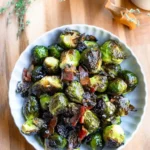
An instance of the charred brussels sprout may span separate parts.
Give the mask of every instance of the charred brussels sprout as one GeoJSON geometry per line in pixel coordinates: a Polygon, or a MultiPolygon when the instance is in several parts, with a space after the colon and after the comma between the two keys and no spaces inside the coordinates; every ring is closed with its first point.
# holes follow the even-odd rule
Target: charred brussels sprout
{"type": "Polygon", "coordinates": [[[89,133],[91,133],[95,131],[99,128],[100,122],[100,121],[96,115],[91,111],[90,110],[86,110],[83,117],[84,119],[84,125],[86,129],[87,129],[89,133]]]}
{"type": "Polygon", "coordinates": [[[123,129],[118,125],[110,125],[112,126],[108,126],[104,129],[103,134],[103,138],[107,147],[116,148],[123,144],[125,139],[125,135],[123,129]]]}
{"type": "Polygon", "coordinates": [[[37,98],[33,96],[29,96],[28,99],[23,106],[23,114],[26,119],[27,120],[35,118],[39,116],[39,105],[36,99],[37,98]]]}
{"type": "Polygon", "coordinates": [[[118,78],[114,79],[114,80],[109,82],[108,88],[107,88],[109,93],[113,95],[119,95],[123,94],[126,90],[127,89],[127,85],[122,79],[118,78]]]}
{"type": "Polygon", "coordinates": [[[32,71],[31,75],[32,79],[32,81],[36,82],[37,81],[44,77],[46,75],[44,71],[43,70],[42,66],[35,66],[35,67],[32,71]]]}
{"type": "Polygon", "coordinates": [[[36,125],[34,125],[32,120],[27,120],[22,126],[21,131],[25,134],[31,134],[36,133],[40,130],[39,129],[36,125]]]}
{"type": "Polygon", "coordinates": [[[64,49],[57,44],[54,45],[52,45],[48,47],[49,53],[49,55],[58,59],[60,58],[61,54],[61,53],[63,50],[64,49]]]}
{"type": "Polygon", "coordinates": [[[129,92],[133,91],[136,87],[138,83],[138,79],[136,75],[130,71],[126,70],[124,70],[120,73],[121,75],[121,76],[123,79],[127,84],[127,92],[129,92]]]}
{"type": "Polygon", "coordinates": [[[45,150],[50,150],[54,148],[56,148],[57,150],[57,148],[61,149],[65,148],[65,147],[67,144],[67,140],[61,136],[56,133],[55,133],[48,138],[50,139],[45,139],[44,146],[45,146],[45,150]]]}
{"type": "Polygon", "coordinates": [[[79,41],[80,35],[80,33],[79,32],[74,30],[70,30],[66,29],[60,36],[60,45],[65,48],[69,49],[74,48],[76,47],[79,41]]]}
{"type": "Polygon", "coordinates": [[[117,125],[121,124],[121,117],[119,116],[113,116],[115,115],[111,116],[110,118],[106,118],[102,120],[102,127],[105,127],[113,124],[117,124],[117,125]]]}
{"type": "Polygon", "coordinates": [[[59,60],[53,57],[47,57],[44,61],[43,65],[45,69],[48,74],[56,74],[58,72],[59,68],[59,60]]]}
{"type": "Polygon", "coordinates": [[[116,64],[120,64],[126,57],[124,52],[120,46],[121,45],[118,45],[115,41],[109,40],[110,41],[106,41],[100,48],[102,54],[102,58],[103,62],[108,63],[116,64]]]}
{"type": "Polygon", "coordinates": [[[80,59],[80,55],[79,51],[78,51],[74,49],[75,50],[70,50],[66,51],[61,54],[60,63],[60,68],[63,69],[68,65],[70,65],[71,67],[71,65],[76,67],[77,65],[78,67],[80,59]]]}
{"type": "Polygon", "coordinates": [[[103,101],[100,103],[102,104],[100,110],[100,115],[103,117],[107,117],[107,118],[111,116],[115,113],[116,108],[114,104],[110,102],[108,96],[106,94],[102,94],[98,96],[97,99],[98,103],[99,101],[103,101]]]}
{"type": "Polygon", "coordinates": [[[49,104],[49,110],[52,115],[54,115],[54,116],[59,114],[63,112],[62,111],[66,109],[66,107],[68,104],[68,100],[64,93],[58,93],[54,94],[51,98],[51,100],[49,104]]]}
{"type": "Polygon", "coordinates": [[[71,101],[79,103],[82,103],[84,91],[83,88],[79,82],[75,81],[73,81],[73,83],[72,81],[68,87],[67,86],[66,93],[71,101]]]}
{"type": "Polygon", "coordinates": [[[107,88],[108,84],[108,80],[106,76],[94,75],[96,76],[91,77],[90,80],[90,87],[97,89],[96,90],[96,91],[101,92],[105,92],[107,88]]]}
{"type": "Polygon", "coordinates": [[[101,55],[101,54],[98,48],[94,47],[94,48],[87,49],[82,52],[81,57],[81,64],[85,66],[91,74],[98,73],[100,71],[102,62],[101,55]]]}
{"type": "Polygon", "coordinates": [[[123,116],[128,115],[128,112],[134,110],[134,106],[131,105],[129,100],[126,98],[122,96],[118,96],[113,98],[112,97],[113,103],[116,107],[117,109],[116,110],[116,114],[120,116],[123,116]]]}
{"type": "Polygon", "coordinates": [[[96,150],[102,148],[103,147],[102,142],[102,138],[100,134],[98,133],[97,133],[93,135],[90,141],[90,145],[92,149],[92,150],[96,150]]]}
{"type": "Polygon", "coordinates": [[[99,46],[97,42],[93,41],[84,41],[83,43],[85,44],[87,48],[96,47],[98,48],[99,46]]]}
{"type": "Polygon", "coordinates": [[[121,67],[118,63],[118,65],[110,64],[106,64],[108,65],[104,65],[103,68],[107,74],[108,77],[110,78],[114,78],[118,76],[118,75],[121,71],[121,67]]]}
{"type": "Polygon", "coordinates": [[[48,108],[49,103],[51,99],[51,98],[48,94],[44,94],[40,96],[40,103],[41,107],[43,110],[47,110],[48,108]]]}
{"type": "Polygon", "coordinates": [[[33,62],[36,64],[42,64],[44,59],[47,57],[48,57],[48,49],[46,47],[42,46],[35,46],[33,49],[33,62]]]}
{"type": "Polygon", "coordinates": [[[38,96],[42,94],[43,93],[48,92],[53,93],[53,92],[62,90],[63,86],[62,87],[62,83],[59,77],[57,76],[46,76],[39,81],[33,84],[31,89],[31,93],[38,96]]]}

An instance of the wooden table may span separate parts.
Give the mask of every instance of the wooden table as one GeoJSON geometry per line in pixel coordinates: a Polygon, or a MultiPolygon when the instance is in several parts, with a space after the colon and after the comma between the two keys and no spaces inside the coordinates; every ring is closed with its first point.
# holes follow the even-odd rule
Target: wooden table
{"type": "MultiPolygon", "coordinates": [[[[18,40],[16,39],[17,25],[16,19],[14,16],[11,20],[11,24],[7,27],[6,24],[7,14],[0,16],[0,150],[33,150],[33,147],[27,143],[16,127],[10,113],[8,102],[8,92],[10,76],[14,66],[21,52],[25,49],[27,45],[33,42],[34,40],[45,32],[54,28],[67,24],[85,24],[94,25],[105,29],[113,33],[118,36],[131,47],[134,52],[139,59],[144,69],[147,80],[149,90],[150,92],[150,26],[150,17],[146,15],[147,11],[138,16],[142,24],[138,28],[133,31],[129,30],[125,27],[115,22],[112,18],[111,14],[104,7],[106,1],[102,0],[67,0],[64,2],[59,2],[59,0],[36,0],[31,6],[28,11],[26,18],[30,19],[31,23],[26,30],[18,40]]],[[[150,113],[150,103],[149,101],[145,117],[139,129],[134,137],[124,149],[125,150],[150,150],[150,121],[149,117],[150,113]]],[[[127,0],[114,0],[118,6],[123,6],[129,8],[137,8],[127,0]]],[[[6,0],[0,0],[0,7],[6,3],[6,0]]]]}

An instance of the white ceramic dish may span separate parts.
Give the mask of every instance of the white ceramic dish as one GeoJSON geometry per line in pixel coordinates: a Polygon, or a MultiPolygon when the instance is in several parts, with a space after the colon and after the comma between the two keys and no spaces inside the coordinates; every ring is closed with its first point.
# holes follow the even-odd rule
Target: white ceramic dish
{"type": "MultiPolygon", "coordinates": [[[[16,64],[12,73],[10,82],[9,87],[9,103],[11,110],[11,112],[17,127],[20,129],[25,120],[22,114],[22,108],[24,100],[18,93],[17,95],[15,91],[17,83],[17,82],[21,80],[22,76],[22,72],[23,68],[27,68],[30,64],[31,51],[34,46],[39,45],[43,45],[48,46],[53,43],[55,43],[58,38],[58,37],[61,32],[62,31],[67,28],[78,30],[82,33],[90,34],[96,36],[97,40],[98,38],[98,43],[101,44],[105,42],[106,40],[111,39],[118,41],[126,52],[130,55],[127,60],[124,61],[121,65],[123,69],[127,69],[132,71],[137,75],[139,79],[139,83],[137,87],[134,91],[127,95],[127,96],[131,101],[132,104],[136,107],[137,111],[138,112],[132,112],[127,116],[122,118],[122,122],[121,125],[125,131],[126,137],[125,145],[124,145],[117,149],[120,149],[125,146],[128,141],[132,138],[135,132],[136,132],[143,117],[143,114],[145,110],[147,94],[146,89],[146,83],[145,81],[143,72],[138,60],[137,59],[129,47],[124,43],[117,37],[109,32],[103,29],[94,26],[84,25],[67,25],[52,30],[46,33],[40,37],[26,48],[25,50],[20,56],[16,64]]],[[[28,136],[21,133],[32,146],[37,150],[43,150],[43,148],[37,141],[34,137],[35,136],[28,136]]],[[[83,146],[82,145],[81,150],[88,149],[87,147],[83,146]]]]}

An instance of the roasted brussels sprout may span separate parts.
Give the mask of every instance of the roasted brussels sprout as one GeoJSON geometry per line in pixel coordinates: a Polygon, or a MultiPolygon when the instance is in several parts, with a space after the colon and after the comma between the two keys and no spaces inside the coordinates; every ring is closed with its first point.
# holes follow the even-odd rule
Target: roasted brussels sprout
{"type": "Polygon", "coordinates": [[[108,77],[110,78],[114,78],[118,76],[119,72],[121,72],[121,67],[118,63],[117,65],[111,64],[106,64],[108,65],[104,65],[103,68],[107,74],[108,77]]]}
{"type": "Polygon", "coordinates": [[[114,115],[109,118],[103,118],[101,121],[102,126],[103,128],[110,125],[115,124],[119,125],[120,123],[121,125],[121,117],[120,116],[116,116],[114,115]]]}
{"type": "Polygon", "coordinates": [[[128,112],[134,110],[134,106],[131,105],[129,100],[127,100],[129,99],[122,96],[115,96],[111,98],[111,100],[116,107],[117,109],[116,110],[116,114],[120,116],[123,116],[128,115],[128,112]]]}
{"type": "Polygon", "coordinates": [[[98,48],[94,47],[93,48],[87,49],[84,50],[81,55],[81,64],[85,66],[91,74],[98,73],[100,71],[102,62],[100,50],[98,48]]]}
{"type": "Polygon", "coordinates": [[[27,97],[29,93],[29,90],[32,85],[32,83],[30,82],[23,82],[19,81],[17,84],[17,86],[16,93],[20,93],[22,97],[27,97]]]}
{"type": "Polygon", "coordinates": [[[65,65],[70,65],[71,67],[71,65],[76,67],[77,65],[78,67],[80,59],[80,55],[79,51],[78,51],[74,49],[73,50],[69,50],[64,52],[62,52],[60,60],[60,68],[63,69],[67,66],[65,65]]]}
{"type": "Polygon", "coordinates": [[[43,110],[47,110],[48,108],[49,103],[51,99],[51,98],[48,94],[44,94],[40,96],[40,103],[41,107],[43,110]]]}
{"type": "Polygon", "coordinates": [[[103,138],[107,147],[116,148],[123,144],[125,139],[125,135],[123,129],[122,130],[121,126],[117,125],[110,125],[112,126],[108,126],[104,129],[103,134],[103,138]]]}
{"type": "Polygon", "coordinates": [[[96,47],[98,48],[99,46],[97,42],[93,41],[84,41],[83,43],[85,44],[87,48],[96,47]]]}
{"type": "MultiPolygon", "coordinates": [[[[78,134],[76,130],[73,130],[69,132],[69,135],[68,135],[68,150],[75,150],[75,149],[78,150],[77,148],[80,146],[81,143],[81,141],[79,140],[79,138],[78,138],[78,134]]],[[[79,150],[80,150],[80,149],[79,150]]]]}
{"type": "Polygon", "coordinates": [[[34,69],[33,69],[31,74],[32,80],[33,81],[35,82],[43,78],[46,74],[43,70],[42,66],[35,66],[34,69]]]}
{"type": "Polygon", "coordinates": [[[115,79],[109,82],[108,87],[109,88],[107,88],[109,93],[113,95],[120,95],[124,93],[125,91],[126,93],[127,85],[124,81],[125,80],[123,80],[119,78],[115,78],[115,79]]]}
{"type": "Polygon", "coordinates": [[[42,46],[35,46],[33,49],[33,60],[34,64],[42,64],[45,58],[48,57],[48,49],[46,47],[42,46]]]}
{"type": "Polygon", "coordinates": [[[21,131],[25,134],[29,134],[36,133],[43,127],[44,123],[44,121],[43,120],[38,118],[33,118],[35,119],[28,119],[22,126],[21,131]]]}
{"type": "Polygon", "coordinates": [[[45,58],[43,65],[45,69],[48,74],[56,74],[58,72],[59,68],[59,60],[53,57],[49,57],[45,58]]]}
{"type": "Polygon", "coordinates": [[[38,117],[39,115],[39,105],[36,99],[37,98],[33,96],[29,96],[24,105],[23,106],[23,114],[26,120],[30,120],[38,117]]]}
{"type": "Polygon", "coordinates": [[[87,107],[90,106],[95,106],[96,104],[96,95],[93,93],[85,92],[83,95],[83,105],[87,107]]]}
{"type": "Polygon", "coordinates": [[[55,148],[58,149],[56,148],[63,149],[67,144],[67,140],[61,136],[56,133],[55,133],[52,135],[47,139],[45,139],[44,146],[45,146],[45,150],[52,150],[50,149],[55,148]]]}
{"type": "Polygon", "coordinates": [[[97,133],[93,135],[90,141],[90,145],[92,149],[93,150],[101,149],[103,146],[102,142],[102,138],[100,134],[98,133],[97,133]]]}
{"type": "Polygon", "coordinates": [[[132,72],[127,70],[123,70],[120,74],[122,79],[127,83],[127,88],[126,92],[130,92],[134,90],[136,87],[138,83],[138,79],[136,75],[132,72]]]}
{"type": "Polygon", "coordinates": [[[100,48],[102,55],[102,59],[104,63],[119,64],[126,58],[126,56],[124,52],[120,46],[121,45],[118,45],[115,41],[109,40],[110,41],[106,41],[100,48]]]}
{"type": "Polygon", "coordinates": [[[82,103],[84,91],[83,88],[79,82],[75,81],[73,81],[73,83],[72,81],[68,87],[67,86],[66,93],[71,101],[79,103],[82,103]]]}
{"type": "Polygon", "coordinates": [[[63,112],[62,111],[66,109],[66,107],[68,104],[68,100],[64,93],[58,93],[54,94],[51,98],[51,100],[49,104],[49,110],[52,115],[54,115],[54,116],[59,114],[63,112]]]}
{"type": "Polygon", "coordinates": [[[91,88],[95,88],[96,91],[101,92],[105,92],[107,88],[108,84],[108,80],[106,76],[96,75],[94,75],[94,76],[90,78],[90,86],[91,88]]]}
{"type": "Polygon", "coordinates": [[[60,58],[61,54],[61,53],[63,50],[64,49],[57,44],[53,45],[52,45],[48,47],[49,55],[58,59],[60,58]]]}
{"type": "Polygon", "coordinates": [[[97,104],[95,108],[95,110],[99,115],[101,118],[101,119],[105,118],[104,119],[109,117],[113,115],[115,112],[116,108],[114,104],[110,102],[108,96],[106,94],[102,94],[102,95],[97,96],[97,104]]]}
{"type": "Polygon", "coordinates": [[[100,121],[96,115],[91,111],[90,110],[86,110],[83,117],[84,119],[84,125],[86,129],[87,129],[89,133],[91,133],[95,131],[99,128],[100,122],[100,121]]]}
{"type": "Polygon", "coordinates": [[[59,77],[57,76],[45,76],[45,77],[40,80],[41,81],[36,82],[32,85],[31,92],[33,94],[37,96],[39,96],[43,93],[49,92],[52,93],[56,91],[56,92],[62,90],[63,86],[61,81],[59,77]]]}
{"type": "Polygon", "coordinates": [[[21,130],[24,134],[31,134],[36,133],[40,130],[39,129],[36,125],[34,125],[32,120],[28,120],[22,125],[21,130]]]}
{"type": "Polygon", "coordinates": [[[76,47],[79,41],[80,35],[81,34],[77,31],[75,30],[71,30],[67,29],[60,35],[60,45],[65,48],[69,49],[74,48],[76,47]]]}

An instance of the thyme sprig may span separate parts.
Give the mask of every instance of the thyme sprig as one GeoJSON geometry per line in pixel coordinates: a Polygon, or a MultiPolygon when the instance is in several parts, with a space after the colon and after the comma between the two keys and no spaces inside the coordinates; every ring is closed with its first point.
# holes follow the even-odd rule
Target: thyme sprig
{"type": "Polygon", "coordinates": [[[7,20],[7,24],[11,23],[10,22],[10,19],[12,15],[12,14],[16,15],[18,23],[18,28],[17,37],[21,35],[21,34],[25,29],[26,26],[29,25],[30,21],[29,20],[25,21],[25,15],[29,5],[34,1],[36,0],[9,0],[6,5],[6,6],[0,8],[0,14],[4,14],[7,10],[10,10],[11,7],[13,7],[12,11],[9,11],[8,16],[7,20]]]}

